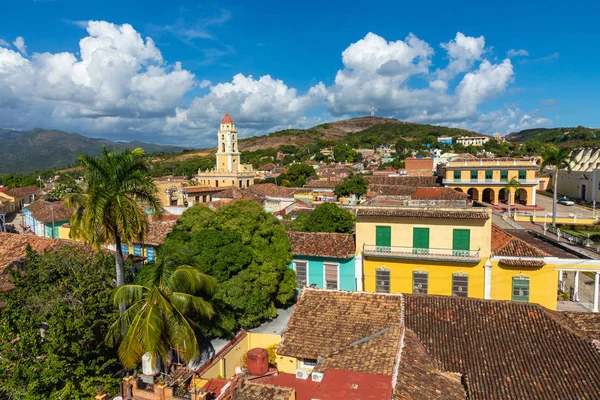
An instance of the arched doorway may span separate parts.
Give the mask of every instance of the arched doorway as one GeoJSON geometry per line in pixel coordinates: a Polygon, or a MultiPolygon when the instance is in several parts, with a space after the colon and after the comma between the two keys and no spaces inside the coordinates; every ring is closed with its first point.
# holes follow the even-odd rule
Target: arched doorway
{"type": "Polygon", "coordinates": [[[527,195],[527,191],[523,189],[517,189],[517,191],[515,197],[516,202],[525,205],[527,204],[527,200],[528,196],[527,195]]]}
{"type": "Polygon", "coordinates": [[[506,202],[508,201],[508,194],[506,190],[506,189],[503,188],[499,190],[499,201],[506,202]]]}
{"type": "Polygon", "coordinates": [[[587,185],[583,184],[581,184],[581,192],[580,199],[586,201],[587,201],[586,196],[587,189],[587,185]]]}
{"type": "Polygon", "coordinates": [[[456,191],[459,192],[463,193],[464,191],[460,188],[455,188],[456,191]]]}
{"type": "Polygon", "coordinates": [[[470,188],[469,190],[468,188],[467,194],[469,195],[470,199],[474,201],[478,201],[479,199],[479,193],[478,189],[474,188],[470,188]]]}
{"type": "Polygon", "coordinates": [[[495,200],[495,193],[493,189],[491,188],[487,188],[483,190],[482,195],[482,201],[485,202],[491,203],[493,204],[495,200]]]}

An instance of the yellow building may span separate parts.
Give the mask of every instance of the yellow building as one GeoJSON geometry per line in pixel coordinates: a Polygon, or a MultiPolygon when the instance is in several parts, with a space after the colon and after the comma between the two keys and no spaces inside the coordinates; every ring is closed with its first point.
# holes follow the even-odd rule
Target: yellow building
{"type": "Polygon", "coordinates": [[[486,202],[496,205],[502,201],[507,202],[509,196],[505,189],[506,183],[516,178],[520,185],[519,189],[511,189],[510,201],[512,206],[516,202],[525,205],[534,206],[536,202],[536,188],[538,184],[536,173],[539,168],[539,158],[489,158],[485,159],[475,158],[463,158],[449,161],[445,166],[441,167],[438,175],[443,176],[443,182],[445,186],[467,193],[473,200],[486,202]]]}
{"type": "Polygon", "coordinates": [[[557,302],[558,276],[553,260],[548,254],[492,225],[490,208],[468,207],[466,202],[426,201],[404,200],[404,205],[400,206],[387,199],[383,201],[370,202],[357,208],[356,231],[357,263],[362,263],[364,290],[368,292],[430,294],[489,299],[534,302],[555,310],[557,302]]]}
{"type": "Polygon", "coordinates": [[[211,171],[198,171],[196,178],[199,185],[213,187],[228,187],[235,186],[239,188],[246,188],[254,184],[254,179],[256,175],[251,164],[241,164],[241,160],[238,145],[237,131],[231,117],[227,114],[223,117],[218,134],[218,144],[216,156],[216,167],[211,171]]]}

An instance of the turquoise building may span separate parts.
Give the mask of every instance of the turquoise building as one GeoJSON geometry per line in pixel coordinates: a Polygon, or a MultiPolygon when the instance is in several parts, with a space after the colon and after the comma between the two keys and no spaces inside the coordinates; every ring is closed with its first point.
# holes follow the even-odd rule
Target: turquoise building
{"type": "Polygon", "coordinates": [[[25,226],[38,237],[59,238],[58,228],[63,225],[68,224],[72,211],[65,208],[63,201],[46,201],[41,199],[33,202],[25,206],[23,210],[23,221],[25,226]]]}
{"type": "Polygon", "coordinates": [[[288,236],[293,252],[293,262],[288,266],[296,272],[298,290],[306,286],[313,286],[324,289],[355,291],[359,288],[362,280],[362,270],[356,262],[356,252],[354,235],[350,234],[330,233],[314,233],[289,231],[288,236]]]}

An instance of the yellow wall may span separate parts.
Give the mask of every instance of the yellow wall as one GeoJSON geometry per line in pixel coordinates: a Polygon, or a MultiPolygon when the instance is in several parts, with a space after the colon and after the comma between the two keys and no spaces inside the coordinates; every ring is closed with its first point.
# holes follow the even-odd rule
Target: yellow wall
{"type": "Polygon", "coordinates": [[[539,304],[552,310],[556,310],[557,306],[558,271],[555,270],[556,265],[547,264],[539,269],[499,266],[497,262],[492,262],[492,275],[491,298],[495,300],[511,300],[512,296],[512,278],[521,275],[530,278],[530,291],[529,302],[539,304]]]}
{"type": "MultiPolygon", "coordinates": [[[[363,245],[375,245],[376,233],[376,226],[391,226],[391,246],[413,247],[413,227],[430,227],[429,248],[452,249],[453,229],[470,229],[471,250],[480,250],[480,255],[482,259],[490,255],[491,237],[491,211],[488,210],[490,217],[487,221],[473,220],[458,220],[402,218],[382,217],[358,217],[356,225],[356,245],[357,251],[362,251],[363,245]]],[[[456,208],[452,211],[462,210],[456,208]]]]}
{"type": "Polygon", "coordinates": [[[70,236],[70,226],[68,225],[63,225],[58,227],[58,237],[61,239],[71,239],[70,236]]]}
{"type": "Polygon", "coordinates": [[[201,378],[206,379],[216,378],[220,376],[222,378],[227,379],[235,375],[235,368],[243,366],[243,358],[246,353],[253,348],[267,348],[275,344],[279,344],[281,340],[281,336],[272,334],[261,334],[248,332],[245,336],[216,361],[213,365],[201,374],[201,378]]]}
{"type": "Polygon", "coordinates": [[[457,273],[461,273],[468,274],[469,278],[468,285],[468,297],[483,298],[484,294],[484,265],[488,258],[482,260],[478,265],[437,262],[429,262],[394,259],[376,259],[370,258],[363,261],[364,281],[364,287],[366,292],[375,292],[375,270],[378,268],[386,268],[390,270],[390,293],[412,293],[412,273],[415,271],[426,271],[428,274],[428,294],[447,295],[452,295],[452,274],[457,273]]]}

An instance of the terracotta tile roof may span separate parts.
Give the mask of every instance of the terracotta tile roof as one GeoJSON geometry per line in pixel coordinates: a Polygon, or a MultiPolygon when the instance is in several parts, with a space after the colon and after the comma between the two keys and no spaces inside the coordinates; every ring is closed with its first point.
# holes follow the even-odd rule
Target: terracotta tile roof
{"type": "Polygon", "coordinates": [[[420,208],[414,207],[414,208],[370,207],[359,207],[357,210],[357,216],[362,217],[391,217],[414,218],[441,219],[452,219],[475,220],[486,220],[490,219],[490,213],[485,209],[481,209],[481,211],[475,211],[475,209],[470,209],[463,211],[449,211],[432,208],[433,209],[420,208]]]}
{"type": "Polygon", "coordinates": [[[49,202],[41,199],[33,202],[26,207],[26,211],[27,209],[37,221],[45,223],[50,223],[53,221],[57,222],[62,221],[68,221],[74,209],[67,209],[62,201],[49,202]]]}
{"type": "Polygon", "coordinates": [[[536,248],[550,255],[551,256],[563,258],[576,259],[580,257],[568,251],[564,248],[554,245],[552,241],[540,234],[533,231],[512,229],[503,231],[522,240],[536,248]]]}
{"type": "Polygon", "coordinates": [[[21,197],[30,195],[35,194],[36,196],[41,194],[43,190],[36,186],[25,186],[27,187],[22,187],[18,188],[10,189],[5,192],[8,195],[12,197],[21,197]]]}
{"type": "Polygon", "coordinates": [[[541,260],[528,260],[506,259],[502,259],[499,261],[499,265],[509,267],[513,267],[536,268],[540,268],[547,264],[541,260]]]}
{"type": "Polygon", "coordinates": [[[411,195],[411,199],[420,200],[465,200],[469,197],[466,193],[462,193],[450,188],[442,187],[420,187],[411,195]]]}
{"type": "Polygon", "coordinates": [[[373,176],[364,176],[369,182],[370,185],[397,185],[401,186],[422,187],[437,187],[441,186],[441,177],[430,176],[424,177],[413,177],[409,176],[403,177],[373,176]]]}
{"type": "Polygon", "coordinates": [[[277,166],[275,164],[271,163],[267,163],[257,169],[259,171],[270,171],[274,170],[277,166]]]}
{"type": "Polygon", "coordinates": [[[168,220],[166,221],[158,221],[148,222],[148,230],[145,238],[143,242],[144,245],[159,246],[164,243],[167,236],[173,229],[176,224],[177,220],[168,220]]]}
{"type": "Polygon", "coordinates": [[[318,180],[316,179],[306,183],[304,186],[304,188],[329,189],[333,189],[337,185],[343,182],[343,179],[339,179],[335,178],[334,179],[330,179],[318,180]]]}
{"type": "Polygon", "coordinates": [[[414,194],[416,190],[416,187],[395,185],[369,184],[367,191],[367,197],[373,197],[381,195],[406,196],[410,196],[414,194]]]}
{"type": "Polygon", "coordinates": [[[356,343],[343,348],[326,358],[315,367],[315,371],[320,372],[324,372],[328,369],[333,368],[342,370],[392,376],[393,374],[397,356],[400,350],[400,341],[402,334],[402,328],[398,325],[393,325],[370,337],[362,339],[356,343]]]}
{"type": "Polygon", "coordinates": [[[353,258],[355,255],[355,244],[354,235],[350,234],[334,233],[320,233],[302,232],[288,231],[288,238],[292,247],[292,251],[294,255],[340,258],[353,258]]]}
{"type": "Polygon", "coordinates": [[[247,192],[254,193],[259,196],[266,197],[266,196],[273,197],[282,197],[293,198],[294,194],[298,192],[298,188],[290,188],[286,187],[278,186],[272,183],[267,183],[265,184],[257,184],[253,185],[246,189],[247,192]]]}
{"type": "Polygon", "coordinates": [[[235,393],[232,398],[232,400],[289,400],[294,392],[292,388],[256,383],[251,383],[246,381],[240,387],[235,389],[235,393]]]}
{"type": "Polygon", "coordinates": [[[441,370],[466,375],[468,394],[471,399],[521,399],[528,398],[561,399],[572,398],[583,399],[600,398],[600,354],[584,333],[566,323],[553,312],[535,304],[484,300],[442,296],[404,295],[405,318],[406,328],[412,330],[428,352],[437,362],[441,370]]]}
{"type": "Polygon", "coordinates": [[[398,372],[397,382],[393,394],[393,400],[414,400],[445,399],[466,399],[466,394],[460,376],[455,374],[441,372],[435,359],[429,355],[423,346],[416,337],[415,333],[407,329],[404,336],[403,345],[398,372]]]}
{"type": "Polygon", "coordinates": [[[214,193],[213,197],[219,198],[230,199],[237,199],[242,197],[242,191],[236,187],[235,186],[231,186],[226,188],[222,188],[221,191],[214,193]]]}
{"type": "Polygon", "coordinates": [[[568,323],[572,324],[578,328],[587,335],[591,339],[596,340],[600,340],[600,314],[596,313],[565,312],[559,314],[568,320],[568,323]]]}
{"type": "MultiPolygon", "coordinates": [[[[379,294],[318,290],[307,288],[303,292],[293,312],[277,354],[299,358],[318,359],[325,358],[338,353],[343,348],[351,345],[358,341],[399,325],[401,321],[402,297],[379,294]]],[[[363,349],[373,350],[367,346],[363,349]]]]}
{"type": "MultiPolygon", "coordinates": [[[[491,249],[494,256],[528,257],[534,257],[538,258],[549,257],[549,254],[512,235],[495,225],[492,225],[492,236],[491,249]]],[[[519,266],[516,262],[521,260],[501,260],[506,265],[515,266],[519,266]]],[[[542,264],[538,266],[544,266],[543,261],[542,264]]],[[[534,266],[532,265],[522,265],[525,266],[534,266]]]]}
{"type": "Polygon", "coordinates": [[[204,193],[208,193],[219,192],[223,191],[223,188],[214,187],[198,186],[192,186],[190,187],[186,187],[184,188],[188,194],[204,193]]]}

